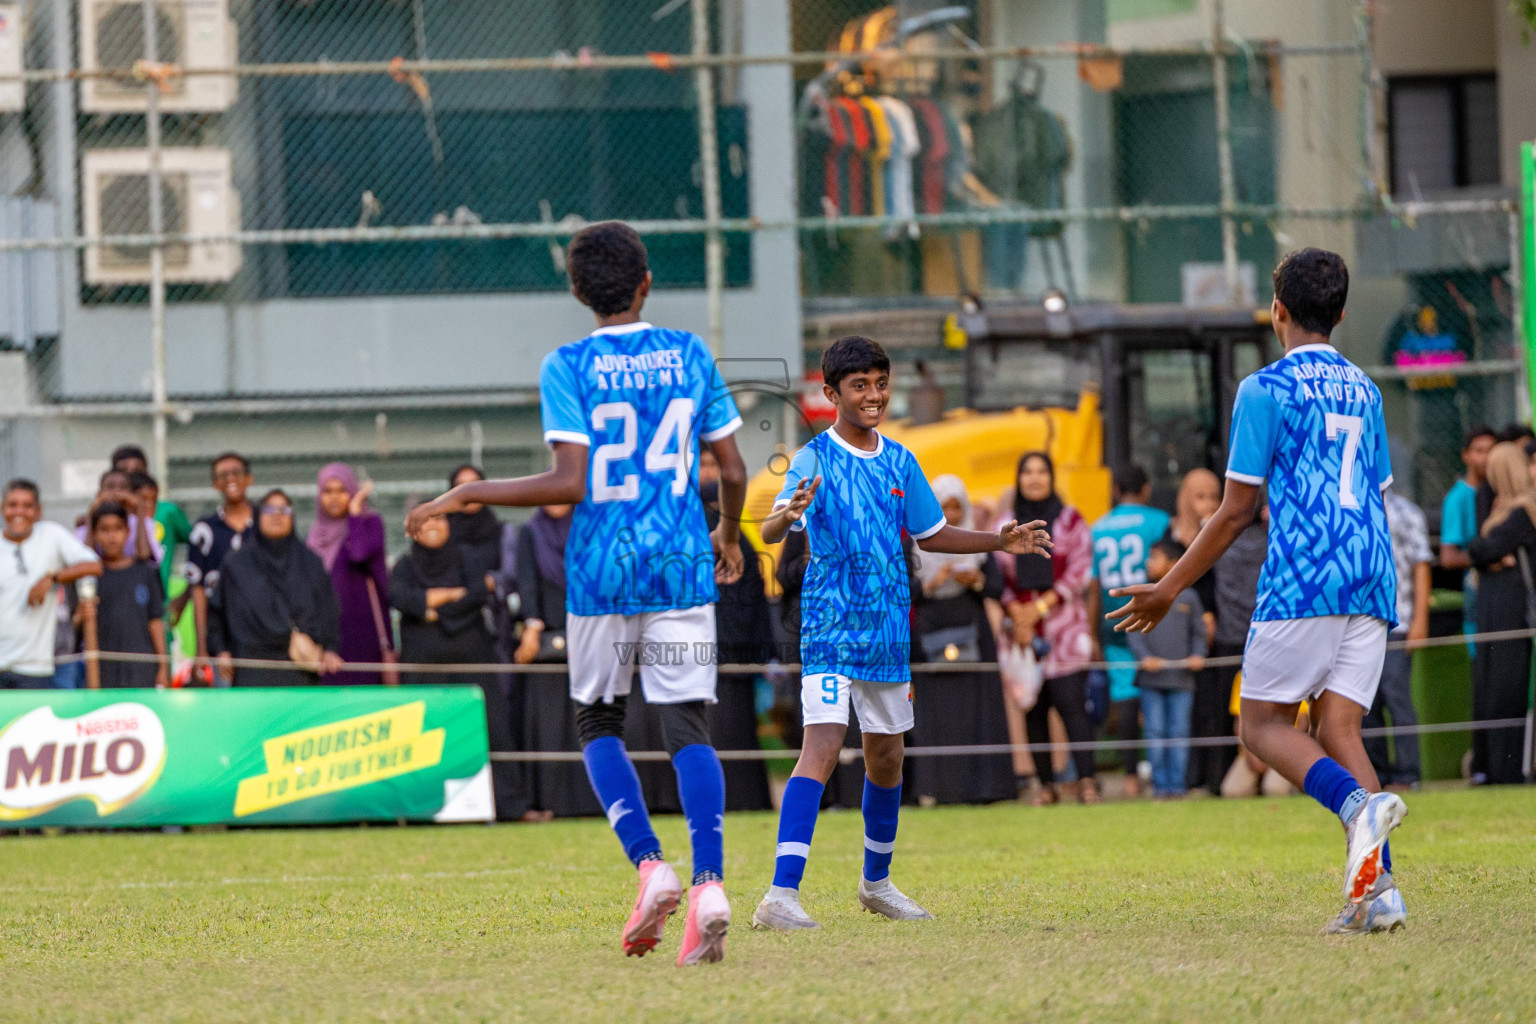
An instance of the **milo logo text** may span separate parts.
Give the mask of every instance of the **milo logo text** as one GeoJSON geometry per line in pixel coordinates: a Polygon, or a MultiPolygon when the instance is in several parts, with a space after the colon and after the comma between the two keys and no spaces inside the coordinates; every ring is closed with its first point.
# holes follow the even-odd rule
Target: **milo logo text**
{"type": "Polygon", "coordinates": [[[100,816],[109,815],[144,794],[158,778],[165,761],[166,747],[163,726],[155,713],[143,704],[121,701],[70,719],[58,718],[51,707],[43,706],[19,717],[0,732],[0,766],[4,773],[0,791],[0,820],[26,819],[78,798],[93,801],[100,816]]]}

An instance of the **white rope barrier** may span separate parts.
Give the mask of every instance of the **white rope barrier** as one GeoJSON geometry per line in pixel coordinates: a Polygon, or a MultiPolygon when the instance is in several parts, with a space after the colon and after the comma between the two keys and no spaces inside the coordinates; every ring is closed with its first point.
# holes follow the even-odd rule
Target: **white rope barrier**
{"type": "MultiPolygon", "coordinates": [[[[495,663],[408,663],[346,662],[345,671],[382,672],[388,670],[417,674],[567,675],[568,667],[566,663],[517,664],[495,663]]],[[[1387,645],[1388,650],[1415,650],[1536,638],[1536,628],[1426,638],[1411,644],[1405,640],[1392,640],[1387,645]]],[[[942,661],[910,664],[913,675],[985,672],[998,672],[1001,666],[995,662],[942,661]]],[[[162,660],[158,655],[104,652],[81,652],[57,657],[54,662],[61,664],[86,661],[158,664],[162,660]]],[[[768,675],[798,672],[802,667],[798,662],[771,662],[767,663],[723,663],[716,670],[723,675],[763,674],[768,675]]],[[[312,671],[312,667],[285,660],[234,658],[227,662],[232,668],[277,669],[312,671]]],[[[1203,668],[1241,668],[1242,655],[1203,658],[1203,668]]],[[[1133,662],[1092,661],[1078,666],[1074,671],[1107,671],[1132,666],[1133,662]]],[[[1189,660],[1164,660],[1164,668],[1189,668],[1189,660]]],[[[689,645],[684,654],[698,651],[698,645],[689,645]]],[[[635,661],[641,661],[642,653],[638,650],[632,652],[635,661]]]]}
{"type": "MultiPolygon", "coordinates": [[[[932,757],[1006,755],[1026,751],[1035,754],[1059,751],[1118,751],[1180,747],[1197,748],[1237,746],[1241,742],[1235,735],[1179,739],[1112,740],[1051,743],[996,744],[906,747],[904,757],[932,757]]],[[[1526,723],[1525,717],[1491,720],[1368,728],[1361,731],[1365,738],[1477,731],[1523,727],[1526,723]]],[[[494,751],[489,754],[490,761],[545,763],[582,762],[583,754],[579,751],[494,751]]],[[[795,749],[718,750],[721,761],[763,761],[798,758],[800,751],[795,749]]],[[[666,751],[629,751],[630,760],[645,762],[664,762],[672,759],[666,751]]],[[[863,758],[860,748],[846,747],[839,751],[839,763],[849,764],[863,758]]]]}

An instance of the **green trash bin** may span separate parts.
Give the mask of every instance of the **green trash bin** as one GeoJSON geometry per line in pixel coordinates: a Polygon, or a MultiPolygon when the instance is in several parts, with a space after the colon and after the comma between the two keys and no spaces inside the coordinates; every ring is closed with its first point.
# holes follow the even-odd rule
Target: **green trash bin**
{"type": "MultiPolygon", "coordinates": [[[[1469,721],[1472,717],[1471,681],[1471,651],[1469,646],[1459,644],[1421,649],[1414,654],[1411,686],[1414,705],[1422,725],[1469,721]]],[[[1461,778],[1462,761],[1471,744],[1471,733],[1466,731],[1424,734],[1420,736],[1421,770],[1424,781],[1461,778]]],[[[1461,631],[1463,598],[1460,591],[1435,590],[1431,599],[1431,636],[1454,635],[1461,631]]]]}

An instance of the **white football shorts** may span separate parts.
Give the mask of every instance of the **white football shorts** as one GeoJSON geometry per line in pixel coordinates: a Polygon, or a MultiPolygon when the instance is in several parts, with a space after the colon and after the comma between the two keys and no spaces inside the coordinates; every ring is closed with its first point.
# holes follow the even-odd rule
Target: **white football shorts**
{"type": "Polygon", "coordinates": [[[1241,691],[1242,698],[1293,705],[1316,699],[1324,691],[1334,692],[1368,709],[1372,706],[1380,680],[1388,635],[1388,623],[1375,617],[1355,614],[1255,622],[1250,626],[1243,657],[1241,691]]]}
{"type": "Polygon", "coordinates": [[[803,725],[828,724],[848,725],[850,704],[857,715],[860,728],[864,733],[894,735],[904,733],[912,729],[914,722],[910,682],[893,683],[864,681],[837,674],[819,674],[802,676],[803,725]]]}
{"type": "Polygon", "coordinates": [[[568,615],[566,628],[571,699],[582,704],[608,703],[630,693],[637,663],[646,702],[654,704],[673,704],[697,701],[715,704],[717,674],[714,656],[716,636],[715,604],[706,604],[692,607],[634,614],[568,615]]]}

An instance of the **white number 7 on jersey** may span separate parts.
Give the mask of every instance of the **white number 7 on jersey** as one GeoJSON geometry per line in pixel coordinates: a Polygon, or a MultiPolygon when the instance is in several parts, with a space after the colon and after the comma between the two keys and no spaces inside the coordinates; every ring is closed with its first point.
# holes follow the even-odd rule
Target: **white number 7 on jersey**
{"type": "Polygon", "coordinates": [[[1341,459],[1339,479],[1339,502],[1342,509],[1357,509],[1361,506],[1353,488],[1355,463],[1364,429],[1364,422],[1361,417],[1328,412],[1325,416],[1325,430],[1327,439],[1334,442],[1342,432],[1344,436],[1344,448],[1341,459]]]}

